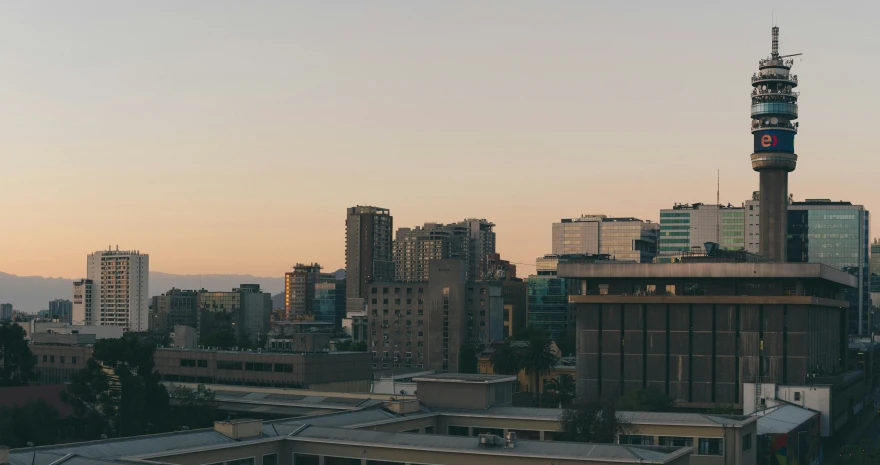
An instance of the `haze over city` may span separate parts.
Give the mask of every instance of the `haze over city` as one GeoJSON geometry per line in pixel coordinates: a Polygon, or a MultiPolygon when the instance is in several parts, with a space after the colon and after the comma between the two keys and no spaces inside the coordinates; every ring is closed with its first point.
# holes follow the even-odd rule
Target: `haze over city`
{"type": "Polygon", "coordinates": [[[695,2],[538,3],[534,2],[444,3],[376,2],[353,4],[270,2],[154,3],[103,2],[0,4],[0,64],[6,70],[0,78],[0,186],[0,272],[77,278],[85,274],[84,255],[111,246],[150,253],[152,270],[183,274],[228,273],[280,276],[296,262],[319,262],[331,271],[344,266],[344,209],[356,204],[390,208],[396,227],[480,217],[495,222],[499,250],[507,260],[528,264],[549,251],[551,222],[588,213],[658,220],[658,211],[677,202],[714,202],[719,169],[722,203],[740,204],[758,188],[757,175],[749,168],[749,78],[759,56],[768,52],[772,8],[783,31],[783,50],[805,53],[795,61],[795,71],[803,76],[797,174],[789,185],[795,199],[828,198],[875,207],[873,113],[879,90],[870,82],[880,71],[876,53],[880,40],[873,30],[880,7],[870,2],[739,2],[714,5],[695,2]]]}

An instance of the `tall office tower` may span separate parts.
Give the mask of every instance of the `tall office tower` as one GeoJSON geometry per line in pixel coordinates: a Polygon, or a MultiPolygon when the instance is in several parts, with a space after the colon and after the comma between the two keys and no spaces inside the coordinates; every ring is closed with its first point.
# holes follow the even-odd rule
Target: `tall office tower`
{"type": "Polygon", "coordinates": [[[496,251],[496,235],[493,229],[496,225],[484,219],[468,218],[456,224],[457,226],[466,227],[469,235],[469,245],[468,250],[469,256],[467,262],[468,267],[467,274],[468,281],[477,281],[488,279],[488,266],[489,254],[494,254],[496,251]]]}
{"type": "Polygon", "coordinates": [[[175,326],[180,325],[187,326],[195,329],[197,325],[197,316],[199,291],[189,290],[172,289],[165,293],[151,298],[150,315],[150,330],[163,333],[171,332],[175,326]]]}
{"type": "Polygon", "coordinates": [[[870,253],[869,264],[871,279],[871,285],[870,287],[872,295],[872,301],[874,305],[880,305],[880,295],[875,297],[873,294],[880,294],[880,239],[875,238],[870,246],[870,253]]]}
{"type": "Polygon", "coordinates": [[[787,261],[792,262],[821,263],[849,273],[857,278],[858,286],[846,296],[850,302],[848,329],[851,334],[867,335],[870,331],[869,320],[871,301],[871,289],[869,212],[861,205],[853,205],[849,202],[840,201],[834,202],[828,199],[808,199],[803,202],[792,202],[788,208],[787,221],[788,234],[787,245],[787,261]]]}
{"type": "Polygon", "coordinates": [[[780,56],[778,48],[779,28],[774,26],[772,30],[772,49],[770,57],[759,61],[759,71],[752,76],[751,111],[754,152],[751,156],[752,168],[760,173],[760,198],[761,204],[760,219],[760,255],[779,262],[786,262],[788,199],[788,173],[796,168],[797,156],[794,152],[794,140],[798,125],[792,121],[798,118],[798,93],[792,90],[798,85],[798,77],[790,72],[793,63],[792,59],[784,60],[792,55],[780,56]]]}
{"type": "Polygon", "coordinates": [[[73,295],[72,318],[73,324],[82,325],[94,325],[93,301],[94,295],[94,289],[93,281],[89,279],[81,279],[73,283],[73,295]]]}
{"type": "Polygon", "coordinates": [[[720,244],[721,249],[736,250],[745,248],[745,235],[744,208],[725,205],[695,203],[693,204],[675,204],[672,209],[661,209],[660,214],[659,255],[664,256],[675,255],[691,251],[694,247],[702,250],[706,242],[714,242],[720,244]]]}
{"type": "Polygon", "coordinates": [[[296,264],[293,271],[285,274],[285,311],[287,319],[293,319],[295,315],[313,314],[313,303],[315,299],[315,285],[319,281],[321,267],[318,263],[313,263],[308,265],[302,264],[296,264]]]}
{"type": "Polygon", "coordinates": [[[200,345],[212,345],[211,341],[217,333],[231,331],[238,342],[245,342],[256,343],[269,332],[272,309],[271,294],[261,291],[259,284],[241,284],[239,288],[235,288],[230,292],[212,292],[202,291],[198,293],[197,329],[200,345]]]}
{"type": "Polygon", "coordinates": [[[745,248],[747,252],[755,254],[760,254],[760,192],[754,191],[752,195],[751,199],[744,202],[744,216],[746,228],[744,234],[745,244],[745,248]]]}
{"type": "Polygon", "coordinates": [[[13,308],[12,304],[6,303],[2,303],[4,304],[0,304],[0,320],[11,320],[13,316],[13,308]]]}
{"type": "Polygon", "coordinates": [[[364,312],[364,301],[370,281],[392,280],[394,271],[392,247],[392,238],[393,218],[388,209],[370,206],[355,206],[347,209],[346,230],[346,313],[364,312]]]}
{"type": "Polygon", "coordinates": [[[139,332],[147,332],[149,325],[149,294],[148,290],[149,272],[149,256],[138,251],[121,251],[115,250],[98,251],[88,256],[87,278],[93,282],[93,300],[92,323],[96,325],[121,326],[128,331],[139,332]]]}
{"type": "Polygon", "coordinates": [[[604,215],[583,215],[579,218],[565,219],[552,225],[552,254],[558,255],[581,254],[602,254],[609,255],[620,261],[631,261],[639,263],[650,263],[657,254],[658,224],[633,218],[610,218],[604,215]]]}
{"type": "Polygon", "coordinates": [[[63,323],[72,324],[72,316],[73,304],[70,300],[62,299],[56,299],[49,302],[49,314],[51,320],[57,320],[63,323]]]}

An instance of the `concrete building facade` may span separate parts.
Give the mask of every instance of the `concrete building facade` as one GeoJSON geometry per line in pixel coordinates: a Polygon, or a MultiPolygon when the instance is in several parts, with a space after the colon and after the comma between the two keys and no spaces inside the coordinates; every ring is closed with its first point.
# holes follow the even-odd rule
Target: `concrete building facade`
{"type": "Polygon", "coordinates": [[[577,313],[577,391],[579,397],[594,398],[620,394],[645,387],[654,387],[670,396],[682,406],[705,407],[720,404],[742,405],[742,383],[752,380],[771,380],[778,383],[803,383],[807,376],[817,371],[840,372],[846,368],[846,309],[849,304],[843,297],[847,288],[855,287],[855,278],[845,273],[820,264],[737,263],[638,264],[560,264],[560,276],[580,280],[579,292],[569,298],[577,313]]]}
{"type": "Polygon", "coordinates": [[[730,250],[743,249],[745,245],[744,237],[745,229],[744,208],[720,205],[710,205],[699,203],[692,204],[677,204],[671,209],[660,209],[659,254],[660,256],[676,255],[688,252],[694,248],[702,249],[705,242],[712,242],[719,243],[722,248],[730,250]]]}
{"type": "Polygon", "coordinates": [[[151,298],[150,313],[150,330],[165,333],[172,331],[175,326],[180,325],[196,328],[198,325],[199,291],[183,290],[173,288],[165,293],[151,298]]]}
{"type": "Polygon", "coordinates": [[[579,218],[565,219],[552,225],[552,255],[576,254],[591,255],[606,254],[617,260],[650,263],[657,254],[659,225],[634,218],[615,218],[604,215],[583,215],[579,218]]]}
{"type": "Polygon", "coordinates": [[[87,279],[92,281],[92,307],[91,318],[85,317],[84,324],[121,326],[132,332],[146,332],[149,327],[149,256],[138,251],[121,251],[117,249],[96,252],[87,256],[87,279]]]}
{"type": "Polygon", "coordinates": [[[491,282],[470,283],[466,281],[465,261],[459,260],[435,260],[430,263],[429,281],[416,283],[377,282],[371,283],[367,306],[368,347],[372,352],[376,369],[401,368],[422,368],[443,372],[458,372],[459,350],[463,344],[483,345],[494,339],[503,339],[503,305],[502,286],[491,282]]]}
{"type": "Polygon", "coordinates": [[[95,296],[94,287],[94,282],[89,279],[81,279],[73,283],[72,320],[76,324],[86,324],[93,321],[95,296]]]}
{"type": "Polygon", "coordinates": [[[218,331],[231,330],[239,341],[249,341],[253,344],[269,333],[272,310],[271,294],[263,292],[258,284],[243,284],[229,292],[212,292],[206,291],[198,293],[197,327],[200,341],[205,337],[218,331]]]}
{"type": "Polygon", "coordinates": [[[8,303],[2,303],[0,306],[0,320],[12,320],[13,316],[13,308],[12,304],[8,303]]]}
{"type": "Polygon", "coordinates": [[[347,209],[346,230],[346,313],[363,311],[366,290],[372,281],[389,281],[394,279],[393,249],[392,245],[393,218],[388,209],[370,206],[355,206],[347,209]]]}

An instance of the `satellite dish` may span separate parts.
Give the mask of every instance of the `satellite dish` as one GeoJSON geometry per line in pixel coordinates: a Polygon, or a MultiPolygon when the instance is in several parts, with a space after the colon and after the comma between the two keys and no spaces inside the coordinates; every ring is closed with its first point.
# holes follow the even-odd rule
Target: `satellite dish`
{"type": "Polygon", "coordinates": [[[772,124],[776,124],[778,123],[778,119],[776,117],[772,117],[770,121],[771,121],[772,124]]]}

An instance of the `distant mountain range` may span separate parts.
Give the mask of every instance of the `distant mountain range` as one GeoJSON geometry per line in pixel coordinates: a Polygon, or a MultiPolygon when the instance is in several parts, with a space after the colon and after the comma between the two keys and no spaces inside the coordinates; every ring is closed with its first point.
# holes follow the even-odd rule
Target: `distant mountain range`
{"type": "MultiPolygon", "coordinates": [[[[0,303],[12,303],[15,309],[32,313],[47,308],[50,301],[56,299],[72,299],[72,280],[63,278],[49,278],[38,276],[19,276],[0,272],[0,303]]],[[[283,294],[284,284],[284,277],[258,277],[250,275],[224,275],[218,274],[196,275],[178,275],[154,271],[150,273],[150,295],[159,295],[172,288],[185,289],[205,289],[215,291],[231,290],[242,284],[260,284],[263,290],[272,294],[277,298],[278,292],[283,294]]],[[[333,273],[339,278],[343,278],[346,273],[342,269],[333,273]]],[[[283,304],[283,295],[280,300],[283,304]]]]}

